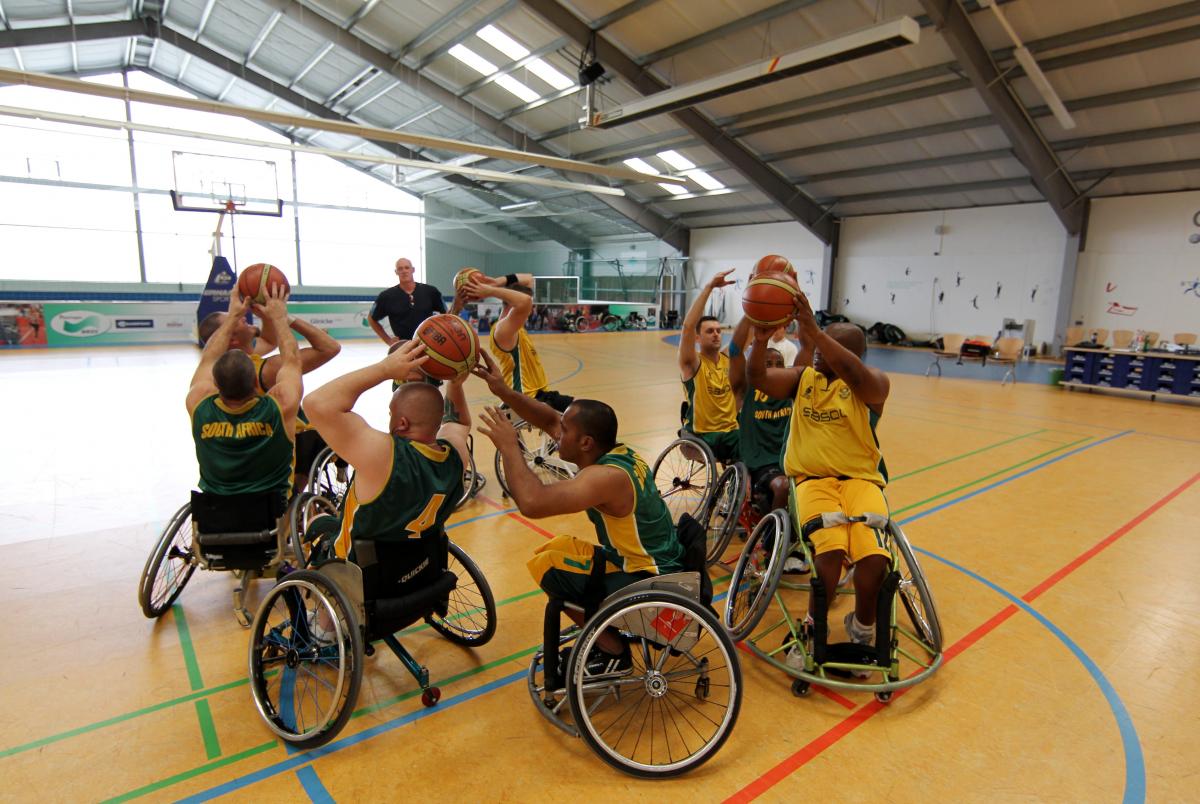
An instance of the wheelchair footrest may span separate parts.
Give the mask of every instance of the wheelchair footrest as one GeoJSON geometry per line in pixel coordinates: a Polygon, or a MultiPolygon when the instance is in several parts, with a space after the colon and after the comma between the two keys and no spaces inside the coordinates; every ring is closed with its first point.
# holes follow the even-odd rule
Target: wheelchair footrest
{"type": "Polygon", "coordinates": [[[262,531],[218,533],[197,533],[197,541],[202,550],[233,546],[260,545],[273,545],[277,542],[275,534],[269,530],[262,531]]]}
{"type": "MultiPolygon", "coordinates": [[[[824,662],[876,666],[877,654],[874,646],[847,642],[826,644],[824,662]]],[[[825,667],[826,672],[832,675],[849,678],[852,674],[848,669],[825,667]]]]}

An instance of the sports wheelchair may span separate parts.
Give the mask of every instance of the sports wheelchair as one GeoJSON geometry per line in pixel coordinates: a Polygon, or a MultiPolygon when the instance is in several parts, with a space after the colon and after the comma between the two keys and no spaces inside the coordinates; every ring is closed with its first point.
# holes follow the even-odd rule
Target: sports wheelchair
{"type": "MultiPolygon", "coordinates": [[[[530,469],[546,484],[574,477],[578,470],[576,465],[561,458],[558,452],[558,443],[544,432],[518,417],[509,408],[502,408],[510,418],[517,433],[521,453],[530,469]]],[[[504,499],[512,496],[506,481],[501,454],[497,451],[494,457],[494,471],[504,499]]]]}
{"type": "MultiPolygon", "coordinates": [[[[353,477],[353,469],[327,446],[315,458],[309,473],[309,481],[305,490],[310,498],[319,496],[336,506],[340,505],[348,489],[353,477]]],[[[473,434],[467,434],[466,439],[468,448],[467,459],[464,463],[463,484],[463,493],[455,506],[456,511],[476,496],[486,486],[486,478],[477,472],[473,454],[473,434]]],[[[293,527],[292,532],[304,532],[293,527]]]]}
{"type": "Polygon", "coordinates": [[[352,714],[361,684],[364,657],[374,655],[373,641],[384,642],[419,683],[422,705],[432,708],[441,698],[440,688],[430,685],[429,672],[399,642],[397,633],[422,620],[433,630],[455,644],[475,648],[490,642],[496,630],[496,602],[485,576],[468,555],[441,532],[423,534],[417,545],[394,545],[359,539],[354,542],[355,563],[331,557],[335,532],[328,528],[317,539],[309,538],[313,560],[310,567],[287,572],[263,600],[253,620],[249,650],[250,687],[257,710],[273,733],[301,749],[317,747],[336,737],[352,714]],[[385,585],[399,585],[403,594],[382,598],[377,591],[385,585]],[[404,562],[395,561],[398,551],[407,551],[404,562]]]}
{"type": "MultiPolygon", "coordinates": [[[[842,690],[871,691],[882,704],[890,701],[894,691],[912,686],[932,675],[943,662],[941,626],[930,589],[905,534],[894,520],[874,513],[852,518],[841,512],[825,513],[799,524],[794,486],[789,493],[789,510],[777,509],[764,516],[751,532],[734,569],[722,619],[734,640],[743,641],[751,652],[792,676],[792,693],[797,696],[809,695],[811,684],[842,690]],[[820,529],[854,522],[866,523],[889,552],[891,564],[880,589],[873,646],[830,641],[827,615],[833,601],[827,600],[824,588],[812,574],[805,583],[782,580],[783,561],[798,545],[808,566],[814,566],[811,535],[820,529]],[[772,600],[776,603],[780,613],[755,633],[772,600]],[[809,594],[814,602],[814,624],[805,624],[809,594]],[[849,681],[852,672],[867,677],[864,681],[849,681]],[[797,617],[791,612],[802,605],[804,611],[797,617]]],[[[839,589],[838,595],[854,595],[853,588],[839,589]]]]}
{"type": "Polygon", "coordinates": [[[248,580],[274,574],[285,559],[288,541],[289,506],[282,492],[218,496],[193,490],[190,501],[177,510],[164,529],[146,562],[139,584],[138,601],[146,617],[156,619],[169,610],[197,568],[232,572],[239,583],[233,592],[233,614],[244,628],[250,626],[250,614],[243,604],[248,580]]]}
{"type": "MultiPolygon", "coordinates": [[[[640,580],[585,608],[551,596],[545,610],[543,646],[532,658],[527,679],[528,691],[537,711],[563,732],[581,738],[604,762],[628,774],[648,778],[672,777],[687,772],[714,756],[734,728],[740,708],[742,685],[740,663],[733,642],[710,608],[712,586],[703,570],[702,545],[685,541],[688,571],[640,580]],[[618,670],[592,662],[599,638],[606,632],[618,634],[629,648],[630,667],[618,670]],[[584,625],[561,630],[561,613],[572,609],[585,615],[584,625]]],[[[591,579],[602,590],[603,555],[597,547],[591,579]]]]}

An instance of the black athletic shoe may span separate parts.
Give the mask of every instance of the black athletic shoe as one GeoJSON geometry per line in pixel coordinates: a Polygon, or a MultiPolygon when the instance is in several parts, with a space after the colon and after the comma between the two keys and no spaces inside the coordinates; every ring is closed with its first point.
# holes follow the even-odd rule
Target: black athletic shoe
{"type": "MultiPolygon", "coordinates": [[[[632,672],[633,663],[630,649],[627,644],[622,654],[616,655],[609,654],[598,647],[592,649],[585,663],[585,675],[589,677],[607,675],[626,675],[632,672]]],[[[565,676],[571,648],[563,648],[560,653],[560,672],[565,676]]]]}

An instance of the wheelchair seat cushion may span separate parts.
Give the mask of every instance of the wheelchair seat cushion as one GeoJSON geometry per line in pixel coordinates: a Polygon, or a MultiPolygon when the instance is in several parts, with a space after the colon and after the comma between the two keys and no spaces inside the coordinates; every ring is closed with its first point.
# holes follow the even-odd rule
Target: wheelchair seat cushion
{"type": "Polygon", "coordinates": [[[210,537],[228,534],[235,539],[234,543],[245,544],[249,534],[260,534],[274,530],[278,519],[285,511],[287,502],[283,494],[278,492],[232,495],[217,495],[193,490],[191,494],[191,511],[198,537],[202,544],[209,543],[210,537]]]}
{"type": "Polygon", "coordinates": [[[443,534],[439,537],[426,536],[418,540],[397,541],[372,541],[359,539],[354,542],[350,557],[362,570],[364,603],[367,609],[371,632],[380,635],[394,632],[434,610],[445,611],[450,591],[454,588],[454,573],[446,573],[448,551],[443,534]]]}

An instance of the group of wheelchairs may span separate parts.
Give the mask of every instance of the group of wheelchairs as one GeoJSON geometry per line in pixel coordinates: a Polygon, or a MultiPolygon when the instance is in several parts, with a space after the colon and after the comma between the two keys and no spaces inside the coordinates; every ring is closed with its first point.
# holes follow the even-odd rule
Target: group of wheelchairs
{"type": "MultiPolygon", "coordinates": [[[[676,517],[688,511],[706,523],[706,550],[709,567],[719,563],[732,567],[722,617],[723,625],[733,639],[743,643],[750,652],[791,676],[793,695],[808,696],[813,683],[829,689],[872,692],[880,702],[888,702],[896,691],[918,684],[936,671],[943,661],[943,636],[933,597],[914,551],[899,524],[885,514],[871,513],[853,517],[837,510],[799,520],[794,485],[790,488],[787,508],[772,509],[766,498],[752,499],[748,471],[740,461],[721,467],[707,443],[685,431],[657,457],[653,469],[656,486],[676,517]],[[826,614],[837,601],[827,599],[824,588],[812,575],[799,580],[784,576],[784,564],[789,555],[798,556],[805,567],[813,567],[813,532],[856,522],[869,526],[890,554],[890,567],[877,597],[875,637],[871,646],[830,641],[826,614]],[[745,540],[736,558],[725,557],[736,532],[745,540]],[[805,616],[811,598],[813,619],[806,625],[805,616]],[[773,601],[778,612],[764,622],[773,601]]],[[[837,596],[855,594],[852,588],[838,588],[837,596]]]]}
{"type": "MultiPolygon", "coordinates": [[[[139,585],[138,599],[146,616],[154,619],[168,612],[197,568],[233,572],[239,582],[234,594],[235,615],[250,630],[249,659],[250,690],[256,708],[271,731],[299,749],[315,748],[335,738],[352,715],[360,688],[365,657],[374,654],[374,642],[385,643],[420,684],[424,706],[436,706],[441,691],[430,683],[428,671],[399,643],[398,632],[420,621],[453,643],[472,648],[483,646],[496,634],[496,602],[483,571],[442,532],[421,538],[428,558],[411,593],[381,599],[372,590],[395,582],[377,556],[383,545],[355,539],[355,563],[329,556],[330,531],[321,515],[337,516],[353,471],[328,450],[313,462],[307,488],[285,503],[281,495],[216,496],[197,492],[169,521],[148,559],[139,585]],[[249,579],[275,576],[276,580],[251,619],[242,602],[249,579]]],[[[558,619],[567,603],[549,599],[543,649],[535,653],[529,669],[529,691],[539,711],[565,732],[581,737],[604,761],[629,774],[650,777],[683,774],[713,756],[732,731],[740,707],[742,684],[736,649],[725,629],[705,601],[704,547],[697,543],[689,571],[646,579],[609,596],[590,608],[585,625],[560,631],[558,619]],[[593,649],[604,632],[616,632],[629,646],[633,666],[614,673],[594,666],[593,649]]],[[[574,473],[575,467],[557,457],[557,446],[523,422],[517,422],[531,467],[553,481],[574,473]]],[[[465,470],[463,502],[479,490],[473,459],[465,470]]]]}

